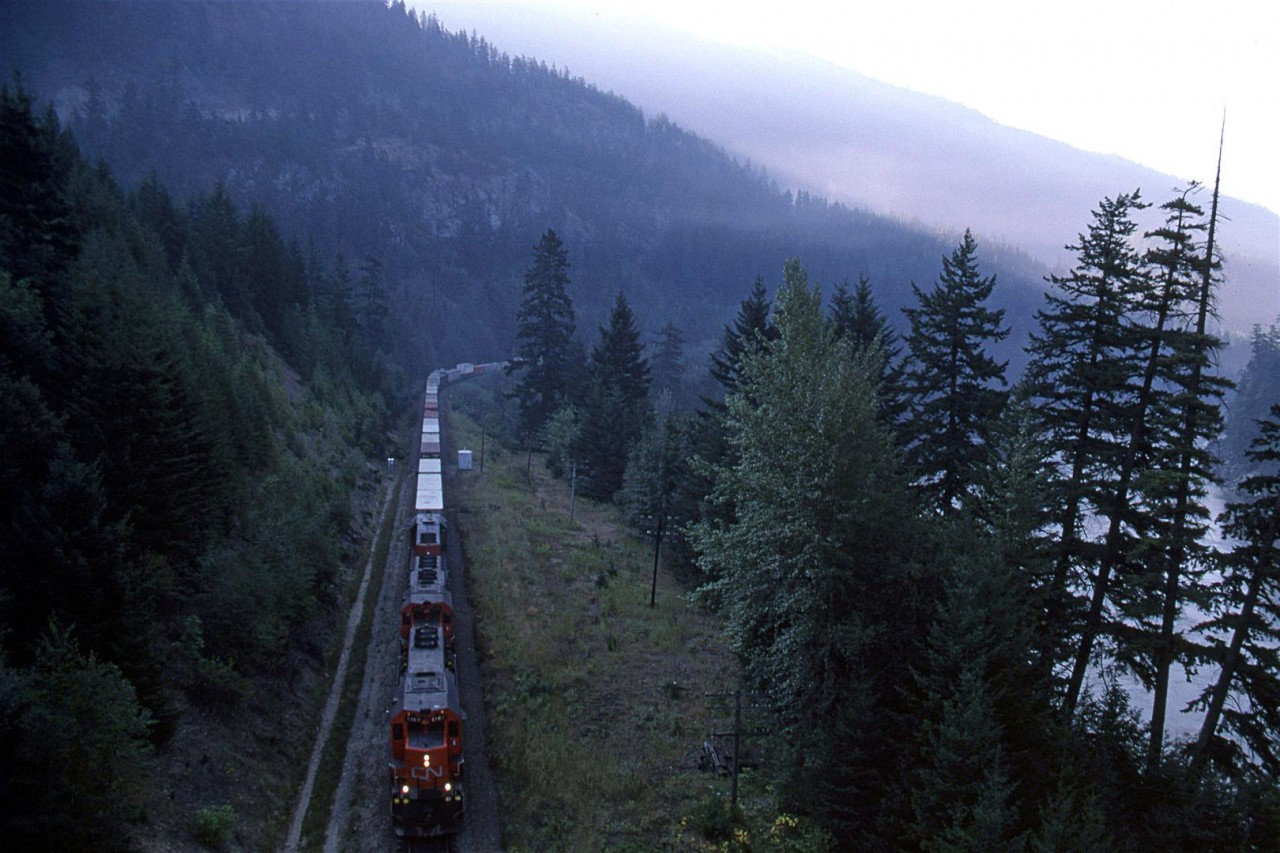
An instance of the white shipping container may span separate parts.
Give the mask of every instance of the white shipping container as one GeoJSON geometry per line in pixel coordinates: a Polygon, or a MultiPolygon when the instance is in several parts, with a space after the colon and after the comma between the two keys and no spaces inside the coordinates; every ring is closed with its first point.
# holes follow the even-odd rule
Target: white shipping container
{"type": "Polygon", "coordinates": [[[442,481],[440,474],[419,474],[417,481],[417,485],[415,505],[415,512],[440,512],[444,510],[442,481]]]}

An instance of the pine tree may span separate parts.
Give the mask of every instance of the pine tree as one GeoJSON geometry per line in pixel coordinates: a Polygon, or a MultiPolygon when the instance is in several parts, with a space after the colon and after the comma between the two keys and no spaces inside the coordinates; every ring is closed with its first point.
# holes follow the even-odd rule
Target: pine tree
{"type": "Polygon", "coordinates": [[[1087,567],[1097,559],[1094,548],[1082,537],[1083,519],[1104,509],[1099,495],[1114,478],[1123,447],[1117,436],[1127,436],[1130,424],[1126,419],[1129,382],[1135,371],[1135,341],[1125,328],[1126,317],[1133,312],[1142,275],[1141,257],[1130,241],[1137,228],[1132,215],[1146,206],[1136,192],[1102,200],[1088,229],[1069,250],[1077,252],[1077,263],[1068,276],[1049,278],[1055,290],[1046,294],[1046,307],[1037,314],[1040,331],[1032,336],[1026,382],[1029,396],[1040,421],[1041,442],[1058,457],[1060,473],[1051,478],[1051,508],[1058,531],[1058,547],[1047,602],[1047,628],[1055,659],[1065,655],[1072,624],[1083,606],[1077,596],[1086,583],[1087,567]]]}
{"type": "Polygon", "coordinates": [[[1139,556],[1149,542],[1159,543],[1160,525],[1156,515],[1161,491],[1159,455],[1174,440],[1160,414],[1170,407],[1174,312],[1181,310],[1190,295],[1188,273],[1194,270],[1191,217],[1200,212],[1181,197],[1163,207],[1168,211],[1168,225],[1154,233],[1162,239],[1159,245],[1148,252],[1132,282],[1133,305],[1120,330],[1133,372],[1115,398],[1121,429],[1112,437],[1117,440],[1111,475],[1093,497],[1100,516],[1106,520],[1106,531],[1099,544],[1098,561],[1064,703],[1069,714],[1074,710],[1099,635],[1110,635],[1121,661],[1151,681],[1151,672],[1140,658],[1140,636],[1118,616],[1112,621],[1105,611],[1109,600],[1116,602],[1121,612],[1141,611],[1153,595],[1152,584],[1139,556]]]}
{"type": "Polygon", "coordinates": [[[602,501],[611,500],[623,484],[628,456],[652,414],[649,398],[649,368],[645,360],[634,315],[620,290],[607,326],[599,330],[600,337],[591,357],[591,374],[582,407],[582,422],[576,455],[585,465],[582,495],[602,501]]]}
{"type": "MultiPolygon", "coordinates": [[[[731,467],[734,450],[727,439],[726,410],[721,397],[702,396],[697,416],[699,424],[692,434],[690,453],[694,460],[678,487],[680,502],[695,508],[692,514],[699,521],[712,524],[728,520],[734,515],[732,501],[726,498],[716,502],[708,498],[711,491],[710,471],[719,467],[731,467]]],[[[729,394],[738,384],[744,355],[761,351],[769,340],[777,339],[777,331],[771,319],[771,305],[763,279],[757,276],[750,293],[741,303],[733,324],[724,326],[719,349],[711,354],[710,374],[720,387],[721,394],[729,394]]],[[[693,572],[699,571],[696,565],[692,565],[693,572]]],[[[693,555],[687,554],[691,564],[693,555]]]]}
{"type": "Polygon", "coordinates": [[[302,303],[305,299],[305,288],[300,271],[293,268],[284,242],[274,222],[260,205],[254,204],[243,227],[241,253],[243,266],[240,273],[247,301],[261,321],[262,327],[276,342],[280,342],[285,315],[289,306],[302,303]]]}
{"type": "Polygon", "coordinates": [[[995,284],[995,277],[980,278],[977,267],[976,243],[968,230],[952,256],[943,259],[943,271],[935,288],[927,294],[912,284],[920,307],[904,309],[911,325],[905,385],[913,412],[906,428],[909,439],[907,449],[924,492],[936,507],[949,512],[962,503],[987,455],[993,423],[1003,407],[1008,394],[998,386],[1005,386],[1005,364],[994,361],[986,347],[1007,337],[1008,328],[1001,328],[1004,311],[985,307],[995,284]]]}
{"type": "Polygon", "coordinates": [[[148,734],[153,721],[118,668],[91,653],[83,654],[72,631],[51,625],[38,646],[33,667],[23,672],[10,670],[0,653],[0,712],[6,721],[0,725],[0,753],[6,757],[6,771],[0,775],[0,830],[10,847],[28,850],[94,849],[124,850],[129,825],[141,815],[148,787],[154,775],[148,734]],[[51,732],[67,731],[67,736],[51,737],[51,732]]]}
{"type": "MultiPolygon", "coordinates": [[[[1155,515],[1154,534],[1146,544],[1156,588],[1150,599],[1158,606],[1158,618],[1146,633],[1154,636],[1149,646],[1144,636],[1135,651],[1144,658],[1138,666],[1141,673],[1149,658],[1154,695],[1147,768],[1153,772],[1161,761],[1171,666],[1180,661],[1194,668],[1202,655],[1178,633],[1177,624],[1188,603],[1202,612],[1208,605],[1203,577],[1211,562],[1211,550],[1204,540],[1210,514],[1205,504],[1207,486],[1216,481],[1216,460],[1207,448],[1222,430],[1221,399],[1230,384],[1212,373],[1221,341],[1207,330],[1215,295],[1215,242],[1218,194],[1215,188],[1204,248],[1197,246],[1192,236],[1205,228],[1199,221],[1204,212],[1189,202],[1186,192],[1163,206],[1169,213],[1165,227],[1150,234],[1162,242],[1148,255],[1172,301],[1178,301],[1169,311],[1190,313],[1190,328],[1171,330],[1166,371],[1169,391],[1155,415],[1157,424],[1153,431],[1167,436],[1142,487],[1155,515]]],[[[1150,605],[1138,606],[1139,623],[1150,618],[1150,605]]]]}
{"type": "Polygon", "coordinates": [[[1226,426],[1221,442],[1223,467],[1229,482],[1251,473],[1246,462],[1246,455],[1257,434],[1257,423],[1266,417],[1269,407],[1280,400],[1280,325],[1263,326],[1258,324],[1252,329],[1250,357],[1240,378],[1228,412],[1226,426]]]}
{"type": "Polygon", "coordinates": [[[77,254],[82,236],[70,209],[66,195],[71,172],[59,149],[69,144],[52,113],[42,121],[34,118],[32,98],[17,80],[12,91],[7,85],[0,88],[0,268],[8,272],[16,285],[27,281],[39,291],[45,303],[46,319],[52,328],[59,326],[57,314],[66,297],[60,276],[77,254]]]}
{"type": "Polygon", "coordinates": [[[1014,758],[1020,757],[1008,733],[1013,725],[1028,728],[1026,720],[1043,721],[1048,693],[1027,690],[1036,680],[1024,652],[1029,642],[1028,597],[1011,568],[1000,564],[996,551],[979,546],[982,537],[972,535],[972,525],[944,537],[947,566],[945,593],[931,629],[927,662],[915,675],[924,703],[920,761],[911,781],[912,834],[923,850],[1011,850],[1019,847],[1014,758]]]}
{"type": "Polygon", "coordinates": [[[711,374],[726,392],[732,392],[737,386],[741,371],[741,362],[745,353],[759,351],[767,340],[777,339],[777,332],[770,319],[771,306],[763,278],[757,277],[750,295],[741,304],[733,325],[724,327],[721,346],[712,356],[711,374]]]}
{"type": "Polygon", "coordinates": [[[877,305],[867,277],[860,277],[856,290],[850,295],[846,282],[839,285],[832,299],[831,321],[837,337],[846,337],[853,342],[855,350],[862,351],[874,348],[879,351],[882,364],[880,372],[880,391],[882,415],[885,423],[897,429],[909,408],[903,387],[903,367],[898,337],[877,305]]]}
{"type": "Polygon", "coordinates": [[[1226,729],[1248,746],[1273,780],[1280,772],[1280,628],[1280,403],[1259,423],[1260,433],[1247,455],[1261,472],[1241,482],[1241,490],[1251,500],[1229,504],[1221,519],[1225,532],[1240,543],[1224,558],[1214,617],[1199,629],[1209,635],[1219,673],[1214,683],[1202,693],[1198,703],[1206,712],[1193,752],[1194,766],[1202,768],[1219,746],[1234,752],[1234,743],[1219,739],[1219,728],[1226,729]],[[1245,701],[1227,704],[1230,695],[1241,696],[1245,701]],[[1225,645],[1213,635],[1229,637],[1225,645]]]}
{"type": "Polygon", "coordinates": [[[724,611],[731,645],[739,656],[751,687],[768,688],[784,708],[787,778],[781,786],[832,827],[866,830],[885,818],[883,804],[890,791],[889,778],[901,761],[902,733],[892,731],[892,710],[902,698],[896,687],[923,641],[923,623],[932,611],[912,580],[913,508],[887,432],[877,418],[875,366],[834,337],[822,311],[821,299],[794,262],[776,304],[777,339],[742,357],[736,389],[726,397],[726,422],[731,450],[713,472],[712,501],[733,511],[708,513],[691,529],[699,564],[709,581],[699,589],[704,600],[724,611]]]}
{"type": "Polygon", "coordinates": [[[887,349],[893,349],[896,337],[887,320],[876,304],[869,281],[865,276],[860,278],[855,290],[850,294],[847,281],[838,285],[831,299],[831,319],[836,336],[840,338],[848,337],[859,351],[878,343],[887,349]]]}
{"type": "Polygon", "coordinates": [[[534,248],[532,264],[526,272],[522,302],[517,315],[518,352],[508,367],[508,373],[520,373],[514,393],[519,402],[523,429],[528,434],[536,433],[559,407],[571,397],[574,389],[570,387],[572,347],[575,322],[572,302],[567,290],[569,260],[562,242],[554,230],[548,229],[534,248]]]}
{"type": "Polygon", "coordinates": [[[190,250],[191,261],[198,278],[208,293],[218,294],[232,314],[246,323],[251,330],[258,331],[261,327],[260,319],[252,309],[252,299],[244,276],[246,244],[243,238],[244,225],[240,221],[226,185],[219,183],[211,195],[193,202],[191,219],[192,239],[190,250]]]}
{"type": "Polygon", "coordinates": [[[680,500],[679,487],[682,477],[687,476],[689,441],[689,426],[680,414],[673,412],[667,414],[648,427],[637,442],[629,457],[624,483],[619,499],[628,523],[658,545],[682,538],[682,530],[691,518],[690,506],[680,500]]]}
{"type": "Polygon", "coordinates": [[[652,377],[652,390],[656,400],[667,399],[670,406],[679,407],[683,401],[685,369],[684,358],[684,333],[670,321],[660,329],[650,362],[652,377]]]}

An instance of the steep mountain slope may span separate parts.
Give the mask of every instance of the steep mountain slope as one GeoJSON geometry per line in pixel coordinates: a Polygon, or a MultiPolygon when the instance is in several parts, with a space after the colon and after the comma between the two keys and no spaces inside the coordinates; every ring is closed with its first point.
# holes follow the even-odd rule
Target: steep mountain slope
{"type": "MultiPolygon", "coordinates": [[[[939,98],[917,94],[811,58],[747,51],[660,29],[639,30],[622,27],[623,15],[585,16],[543,5],[464,2],[434,3],[422,0],[422,8],[437,9],[445,26],[476,28],[510,50],[551,58],[607,88],[616,88],[646,110],[660,111],[771,171],[784,183],[867,209],[950,231],[972,227],[978,236],[1018,246],[1053,267],[1071,261],[1063,245],[1073,241],[1100,199],[1138,188],[1157,205],[1188,180],[1212,181],[1214,164],[1209,156],[1198,174],[1169,176],[1120,158],[1086,152],[1044,137],[1000,125],[977,112],[939,98]]],[[[1280,311],[1280,218],[1265,208],[1228,198],[1222,208],[1226,222],[1220,233],[1229,278],[1220,309],[1228,326],[1246,332],[1258,319],[1273,320],[1280,311]]],[[[1233,127],[1227,123],[1225,170],[1231,171],[1233,127]]]]}
{"type": "MultiPolygon", "coordinates": [[[[691,340],[711,341],[758,274],[775,281],[787,257],[800,257],[817,280],[828,284],[866,274],[891,317],[911,299],[909,283],[933,281],[951,241],[891,220],[777,189],[769,178],[663,118],[649,119],[632,104],[533,60],[511,59],[482,39],[448,33],[434,20],[416,18],[399,4],[71,3],[0,6],[0,52],[57,108],[93,155],[104,157],[128,185],[154,172],[180,194],[224,184],[237,202],[262,204],[290,232],[325,257],[341,250],[352,264],[375,255],[393,283],[403,360],[505,357],[511,350],[514,308],[531,246],[546,227],[556,228],[569,248],[580,330],[590,334],[605,315],[617,289],[625,289],[647,332],[675,319],[691,340]]],[[[1001,280],[996,299],[1024,321],[1038,303],[1040,269],[1016,252],[985,244],[979,258],[1001,280]]],[[[1008,341],[1015,358],[1021,340],[1008,341]]]]}

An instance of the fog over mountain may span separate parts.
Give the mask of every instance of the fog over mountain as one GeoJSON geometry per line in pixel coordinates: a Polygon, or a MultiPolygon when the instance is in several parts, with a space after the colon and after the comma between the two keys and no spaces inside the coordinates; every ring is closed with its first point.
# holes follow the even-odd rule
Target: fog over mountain
{"type": "MultiPolygon", "coordinates": [[[[452,29],[473,29],[507,52],[534,55],[627,98],[650,114],[660,113],[768,169],[781,183],[955,234],[970,226],[982,238],[1018,246],[1057,270],[1073,260],[1065,248],[1086,225],[1098,200],[1138,188],[1156,206],[1191,180],[1212,185],[1215,163],[1206,162],[1201,174],[1169,176],[1115,156],[1090,153],[1032,133],[999,125],[976,111],[939,98],[914,93],[802,55],[781,56],[713,43],[657,27],[622,27],[613,19],[521,5],[464,2],[418,3],[452,29]]],[[[1229,275],[1220,312],[1227,327],[1241,332],[1280,315],[1280,218],[1266,208],[1229,198],[1222,201],[1223,226],[1219,235],[1229,275]]],[[[1228,125],[1225,149],[1229,163],[1231,139],[1228,125]]],[[[1208,208],[1208,188],[1199,199],[1208,208]]]]}

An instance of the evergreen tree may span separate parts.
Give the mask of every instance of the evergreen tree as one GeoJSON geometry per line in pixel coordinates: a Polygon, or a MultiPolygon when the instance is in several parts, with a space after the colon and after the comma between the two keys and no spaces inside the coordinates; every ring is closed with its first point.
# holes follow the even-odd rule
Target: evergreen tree
{"type": "Polygon", "coordinates": [[[81,234],[66,197],[70,169],[65,149],[72,145],[51,112],[42,122],[34,118],[32,98],[17,80],[12,91],[7,85],[0,88],[0,268],[8,272],[14,284],[28,283],[41,294],[47,321],[54,330],[60,325],[57,315],[66,301],[65,284],[59,277],[79,251],[81,234]]]}
{"type": "Polygon", "coordinates": [[[555,230],[548,229],[534,248],[532,264],[526,272],[522,302],[517,315],[518,351],[507,369],[509,373],[520,373],[514,393],[519,402],[523,431],[534,434],[561,405],[572,397],[572,343],[575,323],[573,306],[567,290],[569,282],[567,253],[555,230]]]}
{"type": "Polygon", "coordinates": [[[84,653],[69,630],[51,627],[38,647],[32,668],[24,671],[10,670],[0,653],[0,754],[7,758],[5,772],[0,775],[0,829],[8,846],[24,850],[126,849],[127,826],[139,817],[151,778],[150,715],[139,704],[133,688],[117,667],[84,653]]]}
{"type": "Polygon", "coordinates": [[[831,319],[836,337],[848,337],[859,352],[875,347],[881,353],[880,390],[882,414],[886,424],[897,429],[909,408],[903,387],[903,367],[898,337],[877,305],[867,277],[861,277],[854,292],[850,295],[846,282],[839,285],[832,299],[831,319]]]}
{"type": "Polygon", "coordinates": [[[1027,599],[1010,567],[1000,565],[993,550],[966,548],[963,539],[978,540],[959,531],[946,537],[949,568],[944,596],[930,634],[928,663],[915,675],[924,701],[921,756],[911,789],[913,835],[923,850],[1016,850],[1021,844],[1012,759],[1018,753],[1010,747],[1007,724],[1035,717],[1048,695],[1032,696],[1025,692],[1029,663],[1022,652],[1028,645],[1027,599]]]}
{"type": "Polygon", "coordinates": [[[1223,728],[1248,747],[1273,781],[1280,775],[1280,652],[1280,403],[1259,424],[1260,432],[1247,457],[1266,472],[1243,480],[1241,490],[1251,500],[1229,504],[1221,519],[1225,532],[1239,543],[1224,558],[1213,618],[1200,628],[1208,637],[1219,672],[1215,682],[1202,693],[1198,703],[1206,712],[1193,752],[1195,765],[1202,768],[1216,752],[1225,764],[1236,750],[1236,741],[1221,739],[1219,730],[1223,728]],[[1232,694],[1245,701],[1227,703],[1232,694]],[[1216,635],[1228,638],[1225,644],[1216,635]]]}
{"type": "Polygon", "coordinates": [[[210,196],[192,201],[192,244],[190,248],[191,261],[200,282],[208,293],[219,295],[232,314],[246,323],[251,330],[261,330],[261,320],[252,309],[252,301],[248,285],[244,277],[246,245],[242,238],[243,228],[227,187],[220,182],[210,196]]]}
{"type": "Polygon", "coordinates": [[[926,294],[912,284],[920,307],[904,309],[911,325],[905,385],[912,408],[911,419],[907,426],[907,449],[925,493],[936,507],[948,512],[963,503],[978,470],[986,461],[993,423],[1003,407],[1008,393],[997,386],[1005,385],[1005,363],[997,363],[988,353],[986,347],[1007,337],[1008,328],[1001,328],[1004,311],[985,307],[995,284],[995,277],[980,278],[977,265],[976,243],[968,230],[952,256],[943,259],[943,271],[933,291],[926,294]]]}
{"type": "Polygon", "coordinates": [[[1143,273],[1141,257],[1130,241],[1137,227],[1132,215],[1146,206],[1136,192],[1102,200],[1088,229],[1069,250],[1077,252],[1077,264],[1067,276],[1049,278],[1054,290],[1046,294],[1046,307],[1037,313],[1039,331],[1032,335],[1026,385],[1038,418],[1041,441],[1060,461],[1050,482],[1051,512],[1058,530],[1058,545],[1049,592],[1046,630],[1055,660],[1065,655],[1071,625],[1083,607],[1078,596],[1085,586],[1089,567],[1098,557],[1082,534],[1084,518],[1105,510],[1100,495],[1113,480],[1131,423],[1126,419],[1130,378],[1135,374],[1136,342],[1126,329],[1126,318],[1134,309],[1143,273]]]}
{"type": "Polygon", "coordinates": [[[274,222],[259,205],[254,205],[243,227],[241,256],[243,265],[240,275],[248,302],[261,320],[264,329],[277,344],[281,339],[285,315],[289,306],[304,303],[306,296],[301,271],[293,266],[284,242],[274,222]]]}
{"type": "MultiPolygon", "coordinates": [[[[694,508],[693,518],[715,524],[733,517],[732,501],[726,497],[717,502],[708,499],[711,489],[710,471],[720,466],[731,467],[734,450],[728,441],[724,404],[721,399],[704,396],[698,413],[699,427],[693,431],[690,451],[695,461],[679,484],[680,502],[694,508]]],[[[737,384],[743,356],[762,350],[767,341],[776,339],[777,331],[770,318],[771,308],[763,278],[758,276],[754,282],[750,294],[741,302],[733,324],[724,326],[719,349],[711,354],[710,374],[720,387],[722,394],[731,393],[737,384]]],[[[692,563],[692,554],[686,554],[694,571],[699,571],[692,563]]]]}
{"type": "Polygon", "coordinates": [[[687,475],[687,460],[689,448],[689,426],[677,412],[670,412],[650,425],[637,442],[629,457],[624,483],[619,499],[628,523],[658,544],[670,541],[679,548],[683,528],[691,519],[690,507],[680,500],[679,486],[682,478],[687,475]]]}
{"type": "MultiPolygon", "coordinates": [[[[1167,226],[1157,231],[1161,244],[1148,251],[1137,274],[1132,279],[1132,306],[1120,329],[1133,376],[1125,377],[1123,390],[1112,398],[1121,417],[1111,476],[1092,497],[1100,515],[1106,520],[1106,531],[1098,546],[1098,562],[1064,703],[1069,713],[1075,708],[1099,635],[1108,635],[1116,647],[1117,658],[1151,682],[1151,670],[1140,657],[1141,631],[1124,624],[1120,613],[1113,618],[1105,611],[1109,599],[1141,621],[1141,611],[1154,596],[1149,573],[1138,567],[1148,542],[1158,552],[1161,528],[1156,515],[1161,497],[1159,454],[1175,441],[1161,412],[1171,408],[1174,312],[1182,309],[1191,295],[1189,273],[1194,271],[1193,216],[1200,212],[1182,197],[1164,206],[1168,213],[1167,226]]],[[[1181,560],[1172,577],[1182,570],[1181,560]]]]}
{"type": "Polygon", "coordinates": [[[710,580],[700,590],[703,599],[725,612],[730,643],[741,661],[750,688],[768,688],[783,708],[784,740],[785,805],[814,813],[836,833],[881,831],[906,733],[893,730],[901,680],[923,643],[923,624],[931,611],[913,577],[912,505],[888,435],[877,419],[876,366],[834,337],[823,315],[819,293],[810,288],[799,264],[791,263],[776,307],[777,339],[742,357],[736,389],[726,397],[726,423],[731,451],[713,471],[713,502],[732,505],[732,512],[707,513],[691,530],[700,566],[710,580]]]}
{"type": "Polygon", "coordinates": [[[576,457],[584,463],[585,475],[581,491],[584,496],[603,501],[611,500],[623,485],[628,457],[653,412],[649,398],[649,368],[644,359],[634,316],[623,294],[619,291],[607,326],[599,329],[600,337],[591,357],[591,373],[583,402],[581,428],[576,449],[576,457]]]}
{"type": "Polygon", "coordinates": [[[1250,356],[1231,401],[1221,442],[1221,455],[1226,479],[1231,482],[1251,473],[1245,456],[1257,434],[1257,422],[1265,418],[1271,406],[1280,401],[1280,325],[1263,326],[1258,324],[1252,330],[1250,356]]]}
{"type": "Polygon", "coordinates": [[[720,349],[712,354],[711,374],[727,393],[736,389],[740,376],[742,359],[745,353],[759,351],[767,340],[777,339],[777,331],[770,319],[771,306],[763,278],[757,277],[750,295],[741,304],[733,325],[724,327],[720,349]]]}
{"type": "MultiPolygon", "coordinates": [[[[1121,650],[1138,656],[1137,672],[1149,672],[1154,693],[1147,767],[1153,772],[1161,760],[1171,667],[1179,661],[1194,669],[1201,655],[1181,635],[1177,626],[1186,605],[1203,612],[1209,605],[1204,576],[1212,561],[1211,549],[1205,541],[1210,514],[1204,502],[1208,485],[1216,481],[1216,461],[1207,448],[1222,430],[1221,399],[1229,384],[1212,373],[1221,341],[1207,330],[1215,295],[1215,240],[1218,197],[1216,187],[1208,227],[1200,223],[1203,212],[1186,197],[1194,187],[1163,206],[1168,213],[1165,227],[1147,235],[1160,241],[1147,255],[1164,296],[1157,306],[1156,336],[1170,323],[1167,364],[1148,369],[1148,373],[1164,372],[1169,392],[1156,402],[1152,432],[1160,445],[1146,476],[1138,483],[1155,517],[1152,535],[1143,543],[1152,592],[1127,614],[1138,624],[1140,636],[1121,650]],[[1162,316],[1167,301],[1169,313],[1189,313],[1190,325],[1184,329],[1162,316]],[[1192,238],[1203,229],[1209,232],[1203,249],[1192,238]]],[[[1161,359],[1158,346],[1152,343],[1152,359],[1161,359]]]]}
{"type": "Polygon", "coordinates": [[[656,402],[665,398],[669,401],[668,406],[680,407],[684,397],[684,379],[685,375],[684,352],[684,337],[681,329],[669,321],[660,330],[650,363],[652,378],[652,389],[656,402]]]}
{"type": "Polygon", "coordinates": [[[888,349],[893,349],[896,337],[886,318],[876,304],[868,278],[861,276],[856,289],[851,294],[846,281],[838,285],[831,299],[831,320],[836,336],[840,338],[849,337],[857,350],[864,349],[878,343],[888,349]]]}

